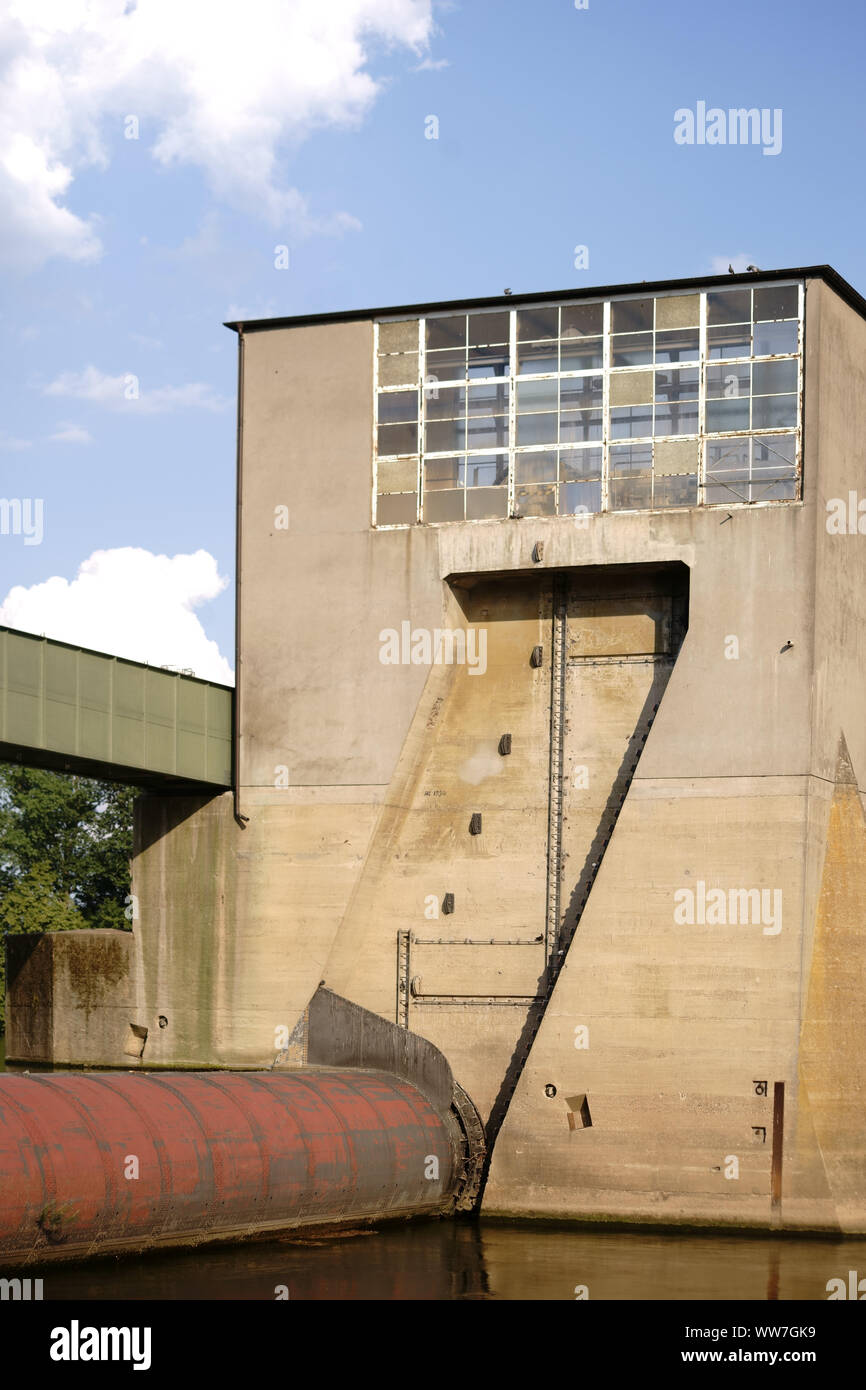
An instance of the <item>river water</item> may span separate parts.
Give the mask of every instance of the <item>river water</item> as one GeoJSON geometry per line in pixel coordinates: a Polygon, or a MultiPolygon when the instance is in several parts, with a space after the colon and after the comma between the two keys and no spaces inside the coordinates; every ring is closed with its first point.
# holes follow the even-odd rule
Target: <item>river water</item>
{"type": "Polygon", "coordinates": [[[578,1296],[595,1300],[827,1300],[827,1281],[837,1277],[848,1283],[848,1270],[866,1271],[866,1241],[636,1232],[481,1221],[424,1220],[334,1237],[295,1236],[277,1241],[121,1258],[108,1257],[75,1266],[53,1265],[42,1267],[45,1299],[273,1300],[280,1296],[295,1300],[558,1300],[573,1301],[578,1296]]]}

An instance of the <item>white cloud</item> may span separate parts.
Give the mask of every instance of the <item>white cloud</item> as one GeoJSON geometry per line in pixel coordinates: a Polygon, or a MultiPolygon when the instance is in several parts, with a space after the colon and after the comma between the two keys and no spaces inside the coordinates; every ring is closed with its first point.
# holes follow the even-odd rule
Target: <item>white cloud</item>
{"type": "Polygon", "coordinates": [[[221,594],[229,581],[219,575],[215,559],[205,550],[169,557],[138,548],[127,547],[94,552],[80,567],[73,581],[56,575],[29,588],[15,586],[0,605],[0,624],[153,665],[167,665],[192,669],[197,676],[222,683],[234,683],[231,668],[215,641],[209,640],[194,609],[221,594]]]}
{"type": "Polygon", "coordinates": [[[450,66],[449,60],[444,58],[436,60],[427,57],[418,64],[412,69],[414,72],[429,71],[438,71],[450,66]]]}
{"type": "Polygon", "coordinates": [[[25,450],[32,447],[32,441],[15,437],[0,435],[0,450],[12,451],[15,452],[25,450]]]}
{"type": "Polygon", "coordinates": [[[82,372],[65,371],[43,388],[43,394],[90,401],[111,409],[131,410],[146,414],[165,413],[179,409],[192,408],[221,411],[228,407],[229,401],[215,392],[211,386],[199,382],[176,386],[147,387],[136,374],[128,373],[112,376],[89,364],[82,372]]]}
{"type": "Polygon", "coordinates": [[[98,216],[72,211],[66,204],[76,172],[85,166],[108,167],[106,131],[123,136],[129,115],[137,118],[139,139],[162,166],[192,165],[203,170],[215,195],[295,234],[344,230],[356,221],[343,212],[322,221],[313,215],[302,192],[286,183],[282,166],[288,153],[317,128],[358,126],[382,88],[369,71],[372,45],[403,46],[422,59],[433,34],[432,0],[222,0],[69,0],[8,0],[0,21],[0,152],[0,253],[13,265],[32,268],[54,254],[85,262],[101,255],[98,216]]]}
{"type": "Polygon", "coordinates": [[[744,273],[748,266],[754,264],[754,257],[745,253],[739,253],[733,256],[717,256],[712,258],[708,273],[715,274],[725,274],[731,265],[736,273],[744,273]]]}
{"type": "Polygon", "coordinates": [[[65,422],[54,433],[48,436],[48,441],[56,443],[89,444],[93,442],[93,437],[87,430],[70,422],[65,422]]]}

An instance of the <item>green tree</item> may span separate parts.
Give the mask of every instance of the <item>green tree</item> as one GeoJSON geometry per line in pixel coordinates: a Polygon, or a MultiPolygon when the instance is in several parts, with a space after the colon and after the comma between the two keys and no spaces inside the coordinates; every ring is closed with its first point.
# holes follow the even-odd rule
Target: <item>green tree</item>
{"type": "MultiPolygon", "coordinates": [[[[127,786],[0,763],[0,933],[19,933],[93,927],[130,928],[124,905],[130,891],[129,863],[132,851],[132,807],[136,789],[127,786]]],[[[5,952],[0,952],[0,1032],[4,1028],[5,952]]]]}

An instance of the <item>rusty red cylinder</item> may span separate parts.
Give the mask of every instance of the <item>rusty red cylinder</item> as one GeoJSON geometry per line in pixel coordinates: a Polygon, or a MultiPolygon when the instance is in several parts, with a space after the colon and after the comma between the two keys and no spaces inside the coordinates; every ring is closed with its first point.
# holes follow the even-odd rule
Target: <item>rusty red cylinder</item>
{"type": "Polygon", "coordinates": [[[451,1115],[443,1115],[410,1083],[380,1071],[306,1070],[284,1073],[50,1073],[0,1076],[0,1266],[60,1257],[80,1258],[102,1251],[131,1251],[273,1232],[301,1226],[441,1212],[450,1208],[459,1169],[459,1130],[451,1115]]]}

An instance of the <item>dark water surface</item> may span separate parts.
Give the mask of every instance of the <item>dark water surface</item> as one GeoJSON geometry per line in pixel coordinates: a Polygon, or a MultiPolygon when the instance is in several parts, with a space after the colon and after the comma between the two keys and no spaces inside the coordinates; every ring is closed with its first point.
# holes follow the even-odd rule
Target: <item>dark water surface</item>
{"type": "Polygon", "coordinates": [[[294,1236],[277,1241],[123,1258],[109,1257],[73,1266],[43,1265],[44,1299],[274,1300],[284,1285],[291,1300],[575,1300],[577,1286],[585,1286],[589,1300],[827,1300],[827,1280],[847,1277],[850,1269],[866,1275],[866,1241],[634,1232],[511,1223],[427,1220],[382,1226],[377,1231],[326,1237],[294,1236]]]}

